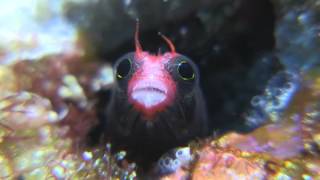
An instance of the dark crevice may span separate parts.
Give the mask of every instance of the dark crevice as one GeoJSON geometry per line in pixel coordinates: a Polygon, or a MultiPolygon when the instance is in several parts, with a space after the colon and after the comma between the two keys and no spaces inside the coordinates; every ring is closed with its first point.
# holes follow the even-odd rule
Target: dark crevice
{"type": "MultiPolygon", "coordinates": [[[[177,16],[167,9],[159,9],[152,13],[152,2],[149,8],[143,8],[143,3],[134,3],[130,9],[121,7],[116,1],[108,1],[111,5],[116,4],[112,12],[104,12],[109,9],[100,4],[83,7],[79,7],[71,4],[66,16],[73,22],[79,25],[84,36],[84,40],[88,42],[88,52],[92,52],[96,56],[110,62],[114,62],[119,57],[126,53],[134,50],[133,33],[135,29],[135,17],[139,17],[141,26],[140,39],[143,49],[155,53],[160,49],[164,51],[168,50],[167,45],[158,34],[159,31],[169,37],[174,43],[178,52],[191,58],[199,67],[201,75],[201,84],[205,97],[210,121],[208,125],[212,131],[224,132],[231,130],[241,131],[247,129],[244,125],[244,114],[248,108],[252,97],[262,92],[269,79],[282,67],[277,58],[272,55],[275,44],[274,32],[275,24],[275,15],[272,3],[267,0],[243,0],[235,2],[231,1],[224,3],[218,1],[214,2],[201,0],[192,8],[187,6],[195,4],[188,1],[180,6],[186,6],[177,16]],[[229,12],[221,10],[229,8],[229,12]],[[171,13],[171,16],[167,15],[167,11],[171,13]],[[80,13],[85,14],[78,18],[80,13]],[[160,11],[164,14],[156,14],[160,11]]],[[[100,97],[101,102],[108,102],[103,92],[100,97]]],[[[91,135],[96,139],[101,134],[97,131],[91,135]]],[[[98,108],[102,109],[108,104],[100,103],[98,108]]],[[[170,8],[170,4],[158,8],[170,8]]],[[[102,115],[101,122],[105,121],[102,115]]],[[[103,128],[98,131],[103,132],[103,128]]]]}

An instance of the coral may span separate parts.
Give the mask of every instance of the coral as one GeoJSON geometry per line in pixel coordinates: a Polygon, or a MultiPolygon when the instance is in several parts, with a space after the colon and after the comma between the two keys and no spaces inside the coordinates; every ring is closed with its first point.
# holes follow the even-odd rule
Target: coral
{"type": "Polygon", "coordinates": [[[276,48],[278,51],[277,55],[288,70],[295,70],[304,71],[308,70],[318,64],[319,60],[319,55],[317,52],[320,46],[319,32],[319,1],[313,0],[307,2],[301,1],[287,0],[283,0],[279,1],[275,0],[274,5],[277,11],[277,25],[275,30],[276,42],[276,48]]]}
{"type": "Polygon", "coordinates": [[[140,17],[143,22],[142,27],[143,36],[147,45],[158,48],[160,44],[152,38],[159,30],[172,37],[178,49],[190,54],[202,67],[202,78],[208,99],[208,105],[213,107],[212,121],[214,126],[224,123],[231,127],[239,124],[240,115],[253,94],[258,95],[251,99],[251,108],[245,117],[246,123],[252,131],[241,133],[233,131],[219,136],[200,140],[186,147],[179,147],[163,155],[150,173],[151,178],[172,179],[315,179],[320,178],[320,120],[319,17],[319,0],[304,1],[288,0],[256,1],[252,0],[230,1],[144,1],[95,1],[89,2],[64,0],[54,5],[37,1],[38,6],[28,5],[29,1],[14,3],[8,1],[1,5],[0,20],[4,25],[0,28],[0,179],[135,179],[146,174],[136,174],[138,167],[126,160],[126,152],[111,153],[111,144],[102,144],[92,147],[88,146],[87,139],[91,128],[97,125],[97,92],[112,87],[112,71],[109,64],[93,61],[90,53],[96,53],[110,62],[123,52],[128,52],[134,28],[135,18],[140,17]],[[81,56],[84,50],[79,47],[79,40],[88,41],[85,45],[87,56],[81,56]],[[261,61],[256,59],[258,53],[273,50],[272,56],[262,55],[261,61]],[[28,7],[24,11],[12,7],[28,7]],[[144,8],[144,3],[149,3],[149,8],[144,8]],[[76,33],[77,24],[81,29],[76,33]],[[279,60],[281,67],[276,66],[279,60]]]}
{"type": "Polygon", "coordinates": [[[64,4],[70,0],[64,0],[56,2],[27,0],[23,2],[17,1],[2,1],[0,9],[0,23],[7,25],[0,27],[0,36],[1,40],[0,45],[1,63],[10,64],[20,60],[31,59],[38,59],[48,54],[67,53],[77,53],[81,54],[82,52],[77,43],[78,39],[76,27],[75,27],[64,18],[64,4]]]}
{"type": "Polygon", "coordinates": [[[4,97],[5,96],[10,92],[13,91],[13,92],[17,90],[18,88],[16,82],[17,78],[14,73],[14,71],[10,68],[6,66],[0,65],[0,89],[2,90],[2,94],[0,94],[0,98],[4,97]]]}
{"type": "Polygon", "coordinates": [[[204,147],[199,154],[199,158],[194,168],[192,175],[192,179],[219,179],[223,180],[232,179],[263,179],[267,173],[262,164],[257,157],[257,159],[252,158],[252,159],[248,158],[251,154],[238,151],[234,150],[222,149],[215,147],[214,148],[210,147],[204,147]],[[242,157],[244,153],[247,156],[242,157]]]}
{"type": "Polygon", "coordinates": [[[163,179],[177,179],[182,176],[194,179],[273,179],[281,178],[290,179],[311,179],[320,177],[320,148],[319,144],[320,130],[319,122],[320,118],[320,106],[319,101],[320,97],[319,90],[319,70],[302,77],[302,85],[292,98],[289,104],[279,116],[279,121],[275,122],[270,122],[247,134],[241,134],[233,132],[226,134],[219,138],[209,139],[203,143],[203,147],[197,147],[192,150],[192,156],[198,157],[189,163],[188,170],[179,169],[173,174],[163,176],[163,179]]]}
{"type": "MultiPolygon", "coordinates": [[[[19,178],[28,179],[97,179],[120,178],[133,179],[136,177],[135,164],[126,162],[125,158],[125,152],[120,152],[114,155],[111,154],[111,144],[98,146],[93,148],[84,145],[90,128],[95,125],[96,117],[93,102],[87,99],[97,91],[110,83],[110,80],[105,81],[101,75],[90,68],[86,69],[81,66],[98,66],[94,63],[79,63],[73,55],[72,58],[65,56],[51,56],[38,61],[20,61],[9,66],[1,66],[0,73],[1,88],[0,107],[0,179],[7,179],[19,178]],[[99,88],[93,88],[92,82],[100,82],[99,88]],[[76,74],[81,71],[81,75],[76,74]]],[[[105,65],[102,70],[109,69],[105,65]]]]}
{"type": "Polygon", "coordinates": [[[265,89],[263,94],[261,95],[254,96],[251,101],[252,108],[246,118],[246,122],[248,126],[253,127],[257,127],[269,121],[276,122],[280,120],[282,115],[283,111],[285,111],[299,87],[300,83],[300,77],[296,72],[292,72],[280,71],[269,80],[266,88],[265,89]]]}
{"type": "Polygon", "coordinates": [[[181,148],[176,148],[163,155],[162,156],[158,161],[157,165],[155,168],[155,174],[159,175],[170,174],[177,171],[182,168],[189,165],[189,164],[193,159],[193,157],[191,153],[191,148],[189,147],[179,147],[181,148]]]}
{"type": "Polygon", "coordinates": [[[12,130],[29,129],[37,128],[45,125],[49,123],[49,122],[53,123],[59,120],[57,113],[54,111],[52,109],[50,101],[39,96],[31,93],[25,92],[19,92],[2,98],[0,101],[1,119],[1,125],[6,128],[12,130]]]}

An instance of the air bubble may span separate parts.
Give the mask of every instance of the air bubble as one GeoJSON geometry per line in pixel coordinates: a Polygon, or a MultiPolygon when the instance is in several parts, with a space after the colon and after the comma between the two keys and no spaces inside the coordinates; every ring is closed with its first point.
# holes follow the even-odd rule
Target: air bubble
{"type": "Polygon", "coordinates": [[[258,106],[259,106],[263,103],[261,102],[264,101],[262,96],[254,96],[251,100],[251,105],[255,107],[258,106]]]}
{"type": "Polygon", "coordinates": [[[295,85],[291,82],[289,82],[285,84],[284,87],[286,89],[292,89],[294,86],[295,85]]]}
{"type": "Polygon", "coordinates": [[[283,90],[281,88],[277,88],[279,89],[276,89],[274,94],[275,96],[279,96],[283,94],[283,90]]]}
{"type": "Polygon", "coordinates": [[[275,109],[277,109],[281,107],[281,103],[280,103],[279,99],[275,99],[272,103],[272,105],[273,105],[275,109]]]}
{"type": "Polygon", "coordinates": [[[115,155],[116,160],[120,161],[124,159],[126,155],[126,152],[125,151],[121,151],[116,154],[115,155]]]}
{"type": "Polygon", "coordinates": [[[307,25],[307,24],[311,23],[312,19],[312,14],[309,12],[304,12],[300,14],[297,18],[298,22],[303,25],[307,25]]]}
{"type": "Polygon", "coordinates": [[[165,158],[164,163],[165,165],[169,165],[171,161],[170,158],[165,158]]]}
{"type": "Polygon", "coordinates": [[[177,157],[181,156],[183,154],[182,150],[178,150],[176,154],[177,157]]]}
{"type": "Polygon", "coordinates": [[[175,159],[173,162],[173,163],[175,167],[175,168],[179,167],[180,163],[178,159],[175,159]]]}
{"type": "Polygon", "coordinates": [[[159,165],[163,167],[165,165],[164,160],[160,159],[158,163],[159,163],[159,165]]]}
{"type": "Polygon", "coordinates": [[[83,160],[88,161],[92,160],[93,156],[92,152],[85,151],[82,155],[83,160]]]}

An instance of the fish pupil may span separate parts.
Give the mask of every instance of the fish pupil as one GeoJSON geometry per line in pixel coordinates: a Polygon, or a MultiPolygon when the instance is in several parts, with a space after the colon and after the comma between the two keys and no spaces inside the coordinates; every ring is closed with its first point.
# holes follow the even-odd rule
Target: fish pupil
{"type": "Polygon", "coordinates": [[[188,62],[184,61],[183,61],[178,65],[178,69],[177,69],[180,76],[183,80],[193,80],[195,77],[194,71],[192,67],[188,62]]]}
{"type": "Polygon", "coordinates": [[[118,65],[116,69],[117,74],[117,78],[120,79],[125,78],[129,73],[131,69],[131,60],[127,58],[126,58],[122,60],[118,65]]]}

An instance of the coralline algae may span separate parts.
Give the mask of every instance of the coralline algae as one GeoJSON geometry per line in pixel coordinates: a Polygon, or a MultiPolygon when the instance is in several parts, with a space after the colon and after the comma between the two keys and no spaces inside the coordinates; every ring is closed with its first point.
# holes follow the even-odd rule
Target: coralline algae
{"type": "MultiPolygon", "coordinates": [[[[84,139],[87,135],[89,130],[95,123],[95,114],[91,104],[87,99],[87,95],[93,94],[91,82],[95,79],[98,80],[100,76],[93,71],[84,77],[75,75],[76,67],[69,58],[58,58],[54,56],[38,61],[22,61],[12,65],[1,68],[1,81],[5,81],[3,77],[10,77],[6,83],[13,83],[10,86],[3,84],[1,89],[0,110],[0,170],[0,179],[7,179],[21,178],[28,179],[99,179],[118,178],[133,179],[136,177],[135,164],[127,163],[122,154],[122,159],[117,159],[118,155],[111,155],[110,145],[95,147],[97,148],[84,148],[84,139]],[[50,72],[55,66],[58,67],[49,77],[44,74],[50,74],[50,72]],[[65,88],[68,93],[61,93],[61,88],[65,88]],[[21,64],[27,64],[26,68],[21,68],[21,64]],[[87,86],[81,86],[84,81],[87,86]],[[61,111],[66,108],[65,112],[61,111]],[[120,169],[119,164],[122,164],[120,169]]],[[[70,59],[78,59],[74,57],[70,59]]]]}
{"type": "MultiPolygon", "coordinates": [[[[110,66],[91,61],[83,60],[82,54],[73,53],[84,51],[77,46],[75,27],[65,22],[61,8],[63,4],[72,1],[59,1],[53,4],[36,1],[26,1],[17,3],[5,2],[2,6],[0,22],[5,25],[0,28],[1,43],[0,92],[0,178],[5,179],[21,178],[30,179],[135,179],[139,176],[136,164],[126,161],[126,151],[111,154],[111,143],[89,148],[85,142],[91,128],[97,124],[95,104],[97,91],[111,86],[112,82],[110,66]],[[41,14],[36,8],[35,4],[48,9],[48,13],[41,14]],[[21,14],[13,15],[15,5],[19,5],[21,14]],[[19,61],[31,58],[39,61],[19,61]],[[59,55],[51,54],[63,53],[59,55]]],[[[246,118],[247,125],[255,129],[245,134],[231,132],[218,137],[210,137],[195,142],[187,147],[181,147],[171,151],[161,157],[150,176],[151,178],[174,179],[192,178],[197,179],[315,179],[320,177],[320,162],[319,158],[320,144],[320,105],[319,30],[319,1],[273,0],[276,18],[275,36],[276,42],[274,55],[276,55],[285,69],[277,73],[269,80],[263,92],[251,100],[252,107],[246,118]]],[[[220,19],[226,19],[239,6],[228,1],[226,6],[218,3],[219,7],[225,7],[220,19]]],[[[133,1],[120,1],[128,11],[130,17],[136,17],[133,1]]],[[[172,12],[177,6],[181,5],[181,1],[170,2],[168,12],[172,12]]],[[[211,14],[203,12],[198,15],[204,23],[211,14]]],[[[186,28],[179,33],[185,34],[191,29],[186,28]]],[[[176,14],[189,13],[189,8],[176,14]]],[[[208,31],[214,32],[218,30],[208,27],[208,31]]],[[[221,46],[216,46],[215,51],[220,51],[221,46]]],[[[163,22],[158,19],[155,24],[163,22]]],[[[125,34],[122,39],[126,39],[125,34]]]]}
{"type": "Polygon", "coordinates": [[[15,61],[25,59],[38,59],[48,54],[67,53],[75,52],[80,53],[81,51],[77,47],[77,32],[76,28],[66,21],[64,17],[63,6],[68,0],[49,1],[33,0],[28,0],[24,1],[2,1],[0,9],[0,22],[2,25],[0,28],[0,38],[1,40],[0,45],[1,63],[9,64],[15,61]]]}
{"type": "Polygon", "coordinates": [[[262,95],[254,96],[251,100],[252,110],[250,110],[246,118],[247,122],[246,122],[249,127],[257,127],[269,121],[274,122],[280,121],[283,113],[290,104],[296,92],[299,88],[300,84],[300,76],[295,72],[281,71],[272,77],[269,81],[262,95]]]}
{"type": "Polygon", "coordinates": [[[189,163],[189,166],[183,169],[179,169],[174,173],[161,177],[164,179],[180,179],[177,177],[191,177],[195,179],[283,179],[317,179],[320,175],[319,142],[320,127],[319,125],[320,115],[319,97],[317,82],[314,76],[310,77],[304,77],[304,81],[313,81],[312,86],[306,86],[302,89],[298,91],[290,104],[284,111],[279,122],[273,122],[258,128],[248,134],[229,133],[215,140],[215,139],[204,142],[201,148],[197,147],[192,150],[193,156],[198,157],[189,163]]]}
{"type": "Polygon", "coordinates": [[[307,71],[315,66],[319,66],[319,53],[316,53],[319,51],[320,43],[319,35],[320,31],[319,26],[320,21],[318,17],[319,17],[319,1],[315,0],[306,2],[286,1],[274,1],[275,8],[277,9],[276,13],[277,17],[277,26],[275,30],[276,44],[277,55],[285,66],[288,71],[293,70],[303,72],[307,71]]]}

